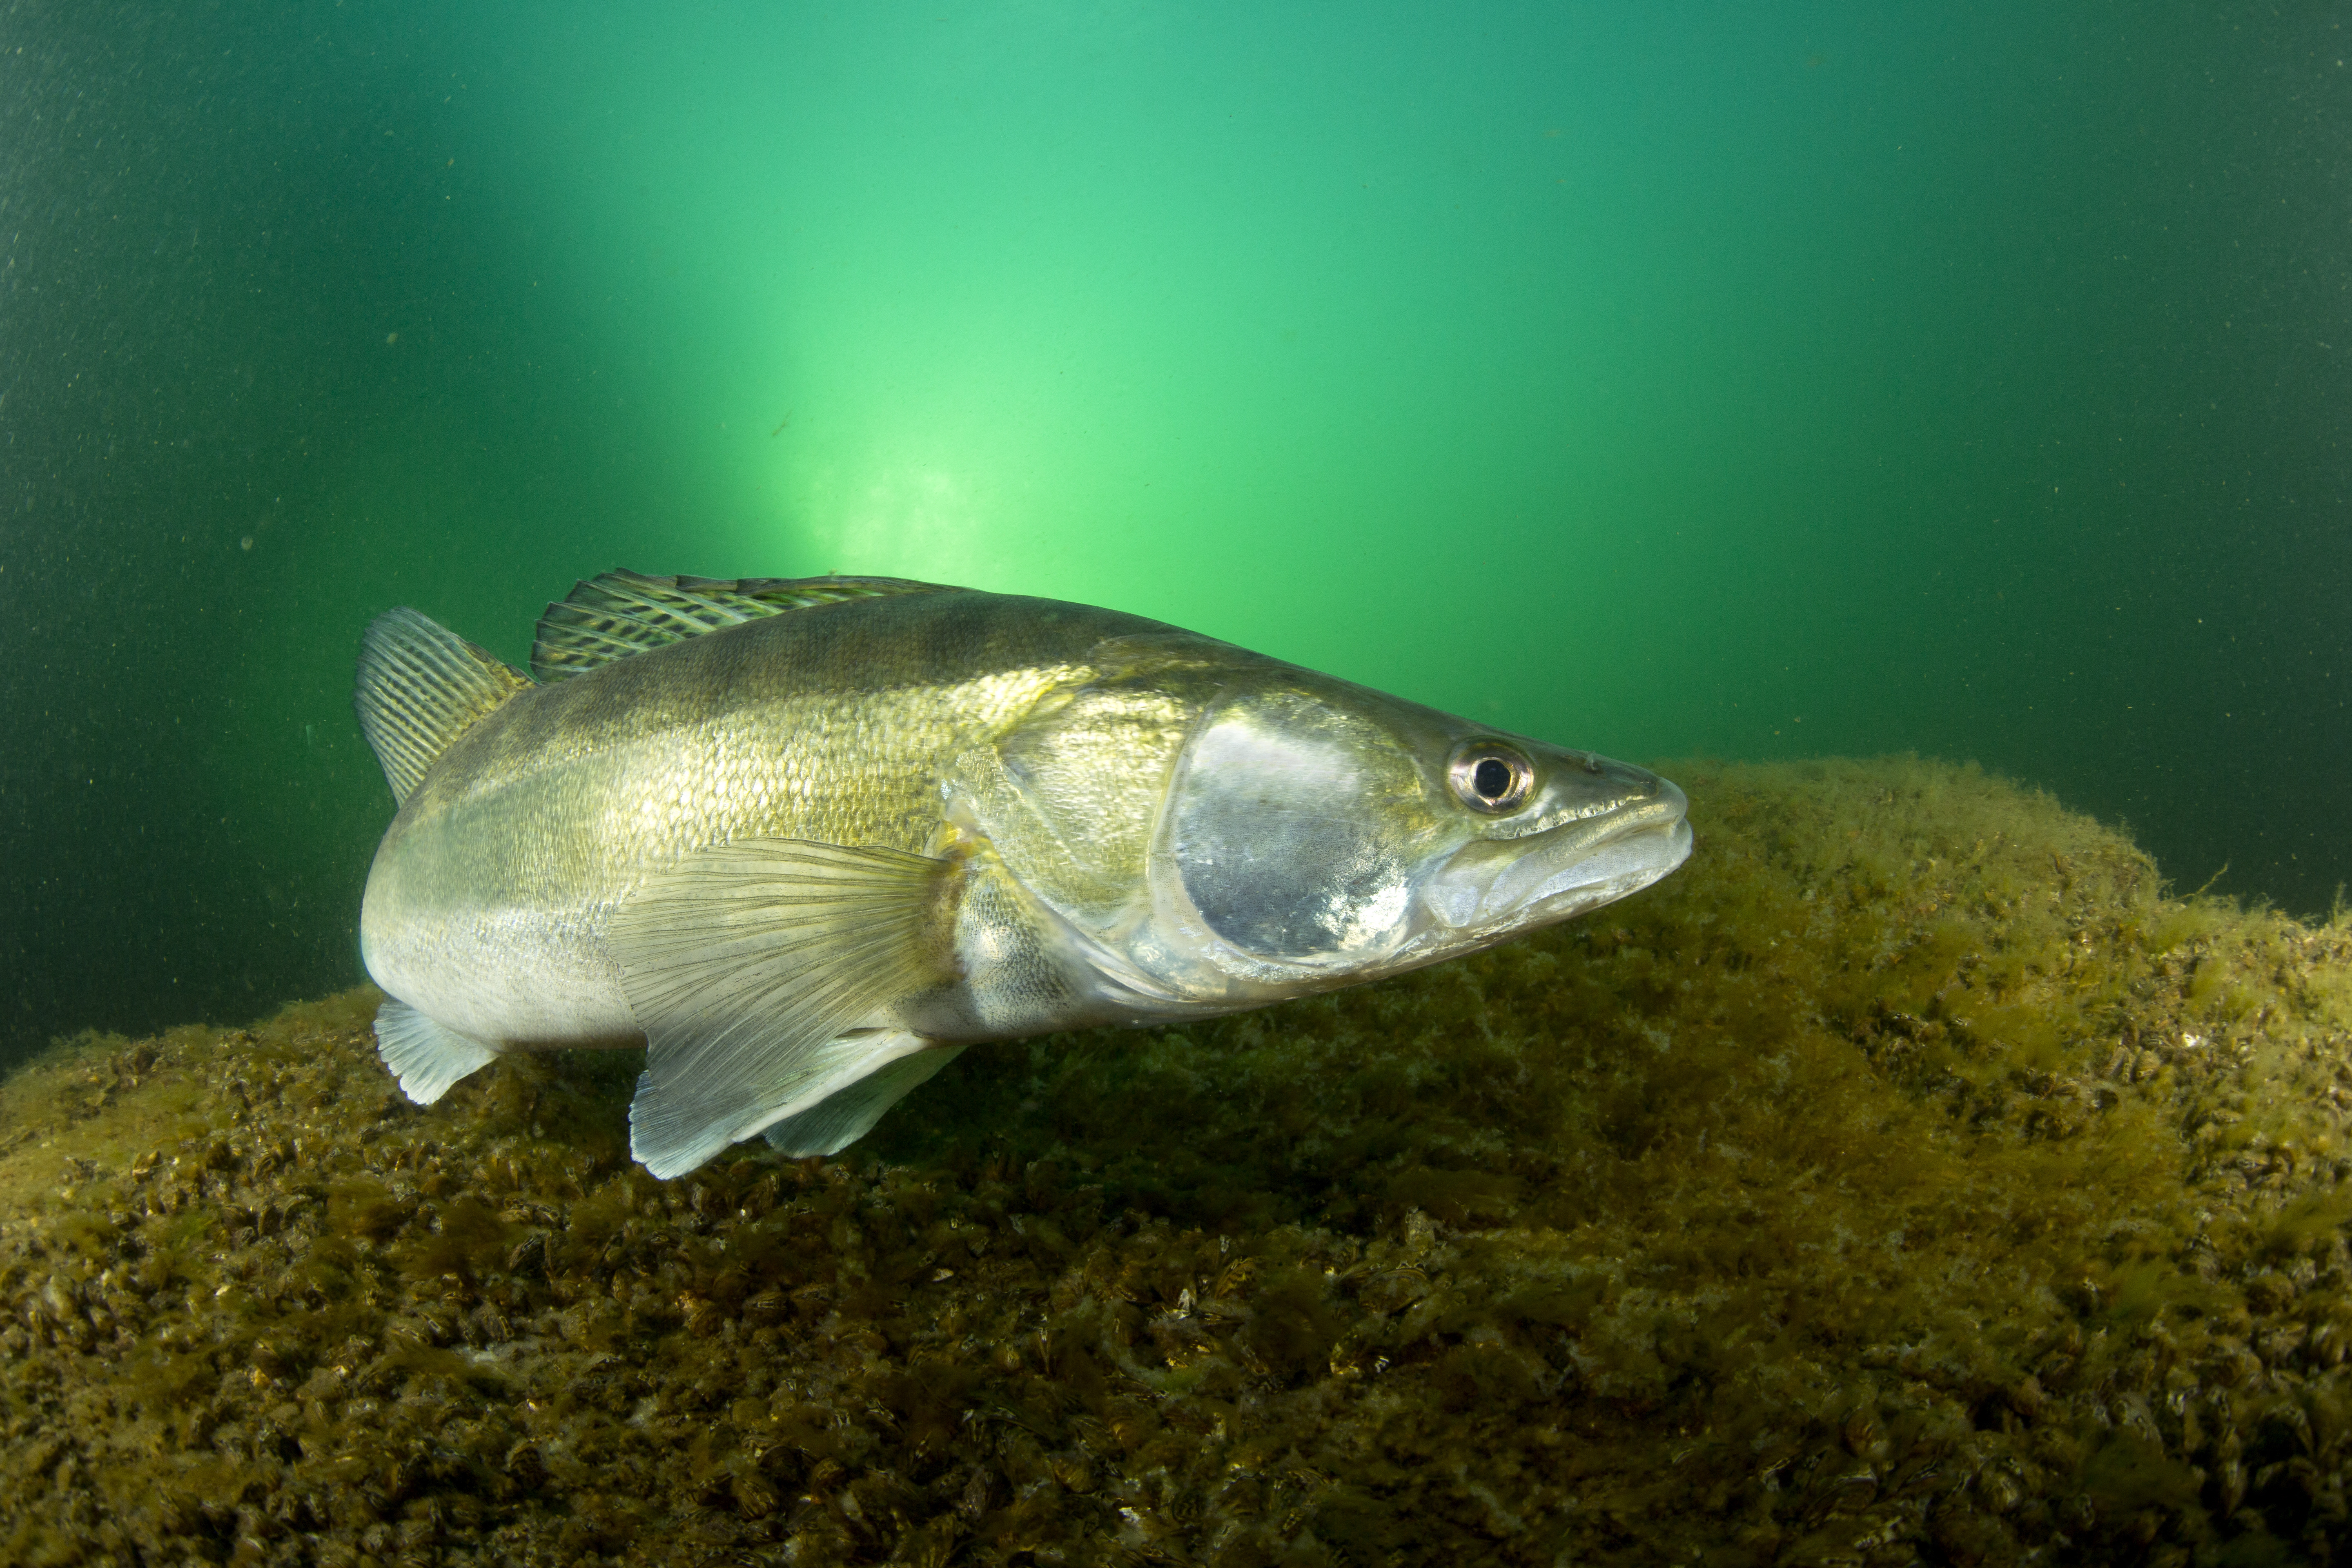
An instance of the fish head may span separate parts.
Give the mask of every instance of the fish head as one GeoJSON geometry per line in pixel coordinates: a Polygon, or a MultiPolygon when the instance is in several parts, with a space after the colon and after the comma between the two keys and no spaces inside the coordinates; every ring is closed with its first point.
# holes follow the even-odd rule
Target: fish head
{"type": "Polygon", "coordinates": [[[1175,768],[1150,871],[1152,901],[1167,934],[1192,934],[1192,955],[1234,975],[1275,983],[1317,975],[1351,981],[1439,960],[1573,916],[1651,884],[1678,866],[1690,850],[1685,799],[1674,784],[1638,767],[1503,732],[1345,682],[1289,673],[1232,686],[1205,711],[1175,768]]]}
{"type": "Polygon", "coordinates": [[[1672,783],[1639,767],[1502,731],[1368,689],[1234,649],[1122,684],[1122,712],[1152,715],[1118,742],[1103,725],[1110,688],[1097,687],[1048,721],[1066,737],[1077,725],[1095,743],[1015,746],[1022,793],[1043,809],[1013,858],[1016,873],[1131,972],[1130,990],[1224,1007],[1329,988],[1439,961],[1571,917],[1649,885],[1678,867],[1691,849],[1685,795],[1672,783]],[[1071,858],[1101,842],[1108,799],[1118,800],[1127,845],[1087,870],[1085,899],[1068,899],[1071,858]]]}

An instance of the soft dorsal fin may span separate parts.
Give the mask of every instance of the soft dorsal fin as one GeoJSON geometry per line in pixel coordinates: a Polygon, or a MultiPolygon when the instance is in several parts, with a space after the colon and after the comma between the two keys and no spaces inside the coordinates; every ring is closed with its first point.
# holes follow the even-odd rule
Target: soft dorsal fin
{"type": "Polygon", "coordinates": [[[378,616],[364,631],[353,700],[361,727],[379,760],[396,800],[404,803],[435,761],[462,732],[519,692],[531,688],[531,681],[480,647],[455,635],[414,609],[403,606],[378,616]]]}
{"type": "Polygon", "coordinates": [[[612,661],[714,630],[800,608],[882,595],[943,591],[941,585],[893,578],[838,576],[796,579],[755,578],[718,580],[690,576],[652,577],[622,568],[578,584],[563,602],[550,604],[538,626],[530,661],[534,674],[542,683],[578,674],[612,661]]]}

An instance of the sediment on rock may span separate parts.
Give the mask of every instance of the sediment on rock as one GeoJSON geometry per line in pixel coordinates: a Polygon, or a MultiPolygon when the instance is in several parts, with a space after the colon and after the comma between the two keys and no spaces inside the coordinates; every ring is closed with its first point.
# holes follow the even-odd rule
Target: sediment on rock
{"type": "Polygon", "coordinates": [[[2153,866],[2116,834],[1972,769],[1903,760],[1667,768],[1692,795],[1698,851],[1669,882],[1571,926],[1399,980],[1183,1030],[1063,1036],[970,1052],[838,1160],[780,1162],[755,1143],[667,1184],[627,1162],[628,1053],[505,1059],[425,1109],[404,1101],[373,1057],[369,992],[292,1008],[253,1028],[70,1041],[0,1085],[0,1554],[27,1563],[1282,1563],[2326,1561],[2345,1549],[2352,1294],[2343,1108],[2352,1092],[2352,929],[2163,895],[2153,866]]]}

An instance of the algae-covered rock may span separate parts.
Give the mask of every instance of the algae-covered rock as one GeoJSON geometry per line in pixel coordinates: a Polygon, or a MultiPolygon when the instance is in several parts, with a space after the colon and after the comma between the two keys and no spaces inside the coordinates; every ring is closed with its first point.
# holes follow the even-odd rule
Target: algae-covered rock
{"type": "Polygon", "coordinates": [[[1670,769],[1691,792],[1698,850],[1669,882],[1572,926],[1401,980],[1177,1032],[1066,1036],[970,1052],[841,1160],[782,1163],[753,1144],[677,1183],[655,1182],[625,1156],[631,1053],[510,1059],[417,1109],[373,1060],[368,992],[290,1009],[262,1026],[71,1042],[0,1087],[0,1558],[12,1563],[1633,1563],[2129,1562],[2248,1563],[2326,1559],[2347,1545],[2343,1477],[2352,1423],[2352,1197],[2340,1109],[2352,1095],[2352,930],[2161,896],[2151,864],[2116,834],[1974,770],[1906,761],[1670,769]]]}

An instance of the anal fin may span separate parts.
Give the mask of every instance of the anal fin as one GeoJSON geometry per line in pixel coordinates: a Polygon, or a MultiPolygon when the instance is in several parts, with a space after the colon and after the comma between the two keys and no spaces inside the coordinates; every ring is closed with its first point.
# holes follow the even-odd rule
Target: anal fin
{"type": "Polygon", "coordinates": [[[831,1094],[810,1109],[787,1117],[767,1128],[763,1136],[778,1152],[791,1158],[832,1155],[867,1133],[889,1108],[935,1075],[962,1051],[960,1046],[930,1047],[899,1058],[831,1094]]]}
{"type": "Polygon", "coordinates": [[[500,1052],[494,1047],[438,1024],[404,1002],[388,998],[379,1009],[374,1023],[379,1056],[398,1080],[404,1092],[415,1102],[427,1105],[438,1100],[453,1084],[496,1058],[500,1052]]]}

